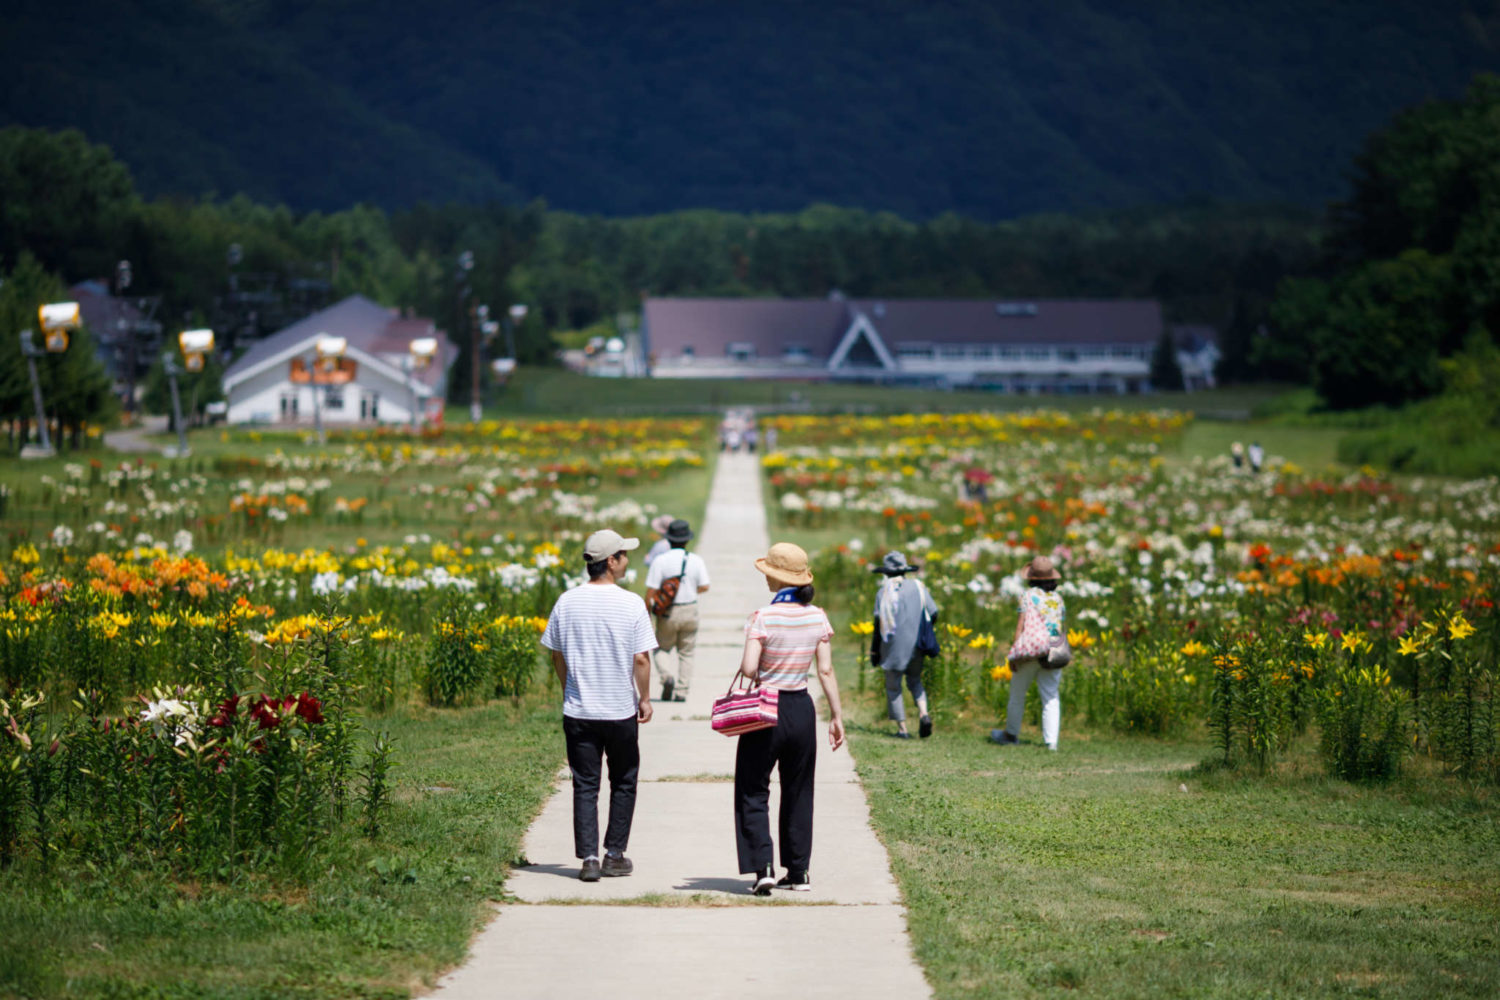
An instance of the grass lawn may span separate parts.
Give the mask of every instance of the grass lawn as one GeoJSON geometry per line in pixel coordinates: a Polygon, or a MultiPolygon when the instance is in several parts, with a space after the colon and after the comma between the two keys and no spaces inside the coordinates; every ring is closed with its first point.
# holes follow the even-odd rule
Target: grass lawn
{"type": "Polygon", "coordinates": [[[1448,780],[1406,777],[1389,786],[1361,787],[1323,778],[1310,746],[1301,747],[1282,771],[1267,777],[1194,771],[1211,752],[1204,740],[1167,741],[1071,728],[1065,715],[1061,750],[1049,754],[1030,725],[1022,746],[1002,748],[987,742],[988,721],[946,723],[929,742],[889,740],[881,700],[873,693],[854,700],[851,748],[906,902],[917,957],[939,997],[1260,997],[1264,996],[1493,997],[1500,994],[1500,812],[1493,790],[1476,796],[1448,780]]]}
{"type": "Polygon", "coordinates": [[[370,724],[388,727],[399,743],[392,815],[377,841],[350,834],[330,845],[321,871],[305,882],[251,876],[220,884],[202,884],[161,870],[71,871],[62,878],[12,871],[0,896],[0,997],[138,997],[169,998],[404,997],[463,959],[470,938],[488,917],[488,900],[497,898],[526,828],[549,792],[563,752],[554,684],[518,707],[503,702],[467,710],[410,709],[370,724]]]}
{"type": "Polygon", "coordinates": [[[1179,445],[1166,445],[1162,451],[1168,460],[1229,456],[1232,443],[1237,441],[1248,448],[1252,441],[1258,441],[1265,450],[1268,461],[1278,458],[1289,460],[1311,474],[1339,465],[1337,454],[1340,439],[1347,433],[1347,429],[1331,426],[1297,426],[1260,421],[1248,422],[1231,422],[1212,420],[1196,420],[1184,428],[1179,445]]]}
{"type": "MultiPolygon", "coordinates": [[[[1243,415],[1283,394],[1287,387],[1265,385],[1239,386],[1194,393],[1160,393],[1148,395],[1011,395],[989,392],[899,388],[867,384],[738,379],[620,379],[589,377],[557,368],[522,367],[508,385],[495,391],[484,413],[490,419],[532,415],[574,416],[633,416],[651,413],[711,412],[737,405],[818,411],[895,412],[1013,410],[1040,408],[1069,410],[1110,409],[1183,409],[1208,414],[1243,415]]],[[[467,420],[467,407],[449,407],[448,420],[461,423],[467,420]]]]}

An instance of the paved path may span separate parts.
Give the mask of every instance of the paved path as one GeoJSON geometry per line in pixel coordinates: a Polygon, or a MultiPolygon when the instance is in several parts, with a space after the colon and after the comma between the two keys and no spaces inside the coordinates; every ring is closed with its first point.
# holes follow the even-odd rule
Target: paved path
{"type": "Polygon", "coordinates": [[[149,435],[166,434],[168,429],[168,420],[165,416],[144,416],[141,422],[134,426],[105,432],[104,441],[105,445],[119,452],[137,453],[150,452],[159,453],[163,446],[147,439],[149,435]]]}
{"type": "MultiPolygon", "coordinates": [[[[811,893],[776,892],[770,901],[749,895],[749,877],[736,873],[731,781],[736,743],[711,731],[707,719],[712,700],[724,692],[737,667],[746,615],[769,597],[764,579],[751,563],[769,547],[755,456],[721,455],[696,550],[707,560],[714,585],[704,597],[694,683],[685,704],[658,704],[654,720],[641,728],[642,770],[630,848],[636,874],[591,884],[578,882],[571,835],[571,794],[563,768],[559,787],[527,834],[523,852],[532,864],[514,871],[506,887],[521,903],[498,906],[496,916],[474,941],[468,963],[442,980],[433,995],[444,999],[600,996],[613,1000],[730,997],[764,993],[803,997],[920,998],[931,993],[912,957],[901,900],[883,848],[870,827],[867,803],[846,749],[830,753],[820,725],[811,893]]],[[[601,797],[601,828],[607,815],[607,784],[601,797]]]]}

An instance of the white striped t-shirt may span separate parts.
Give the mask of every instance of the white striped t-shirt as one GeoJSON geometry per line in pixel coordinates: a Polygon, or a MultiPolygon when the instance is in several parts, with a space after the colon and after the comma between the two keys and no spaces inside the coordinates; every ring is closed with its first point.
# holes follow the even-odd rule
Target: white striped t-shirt
{"type": "Polygon", "coordinates": [[[634,654],[656,650],[657,642],[643,598],[616,585],[586,584],[580,585],[560,595],[554,606],[541,639],[542,646],[562,653],[567,666],[563,715],[578,719],[619,720],[637,715],[638,699],[633,673],[634,654]]]}

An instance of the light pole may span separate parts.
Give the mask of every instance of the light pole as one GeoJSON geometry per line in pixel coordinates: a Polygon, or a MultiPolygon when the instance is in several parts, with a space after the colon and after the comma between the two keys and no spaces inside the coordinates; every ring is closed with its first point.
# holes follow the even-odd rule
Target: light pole
{"type": "Polygon", "coordinates": [[[31,330],[20,331],[19,338],[22,352],[27,360],[34,401],[40,444],[34,447],[22,447],[22,458],[49,457],[55,453],[50,439],[36,359],[49,353],[65,353],[69,342],[68,331],[80,325],[80,309],[76,302],[43,304],[38,310],[38,322],[43,331],[45,349],[38,349],[33,343],[31,330]]]}
{"type": "Polygon", "coordinates": [[[415,372],[426,368],[434,359],[437,348],[437,338],[416,338],[410,342],[404,366],[412,399],[411,414],[412,428],[414,432],[419,431],[421,426],[419,413],[420,403],[415,372]]]}
{"type": "Polygon", "coordinates": [[[319,379],[319,372],[330,375],[338,369],[339,361],[347,347],[347,339],[342,337],[334,337],[324,333],[320,333],[307,360],[308,379],[313,395],[316,434],[320,445],[326,444],[326,436],[321,417],[321,405],[319,379]]]}
{"type": "Polygon", "coordinates": [[[523,321],[529,310],[526,304],[517,303],[510,306],[508,312],[511,322],[506,330],[507,340],[507,349],[510,358],[516,359],[515,334],[515,328],[523,321]]]}
{"type": "Polygon", "coordinates": [[[481,397],[481,374],[482,346],[486,333],[491,327],[488,304],[479,304],[474,311],[475,315],[471,322],[472,350],[471,364],[472,368],[471,422],[478,424],[482,418],[481,397]]]}
{"type": "Polygon", "coordinates": [[[173,417],[178,436],[178,447],[174,457],[187,457],[190,453],[180,401],[178,376],[186,372],[200,372],[204,366],[204,356],[214,348],[215,335],[211,329],[195,329],[180,332],[178,340],[179,348],[184,358],[185,368],[179,367],[173,354],[169,350],[162,354],[163,369],[168,379],[173,409],[173,417]]]}
{"type": "Polygon", "coordinates": [[[477,424],[481,418],[479,365],[480,361],[479,330],[477,322],[469,313],[470,280],[474,264],[474,253],[467,250],[459,254],[457,261],[458,269],[459,315],[466,323],[471,342],[471,421],[477,424]]]}

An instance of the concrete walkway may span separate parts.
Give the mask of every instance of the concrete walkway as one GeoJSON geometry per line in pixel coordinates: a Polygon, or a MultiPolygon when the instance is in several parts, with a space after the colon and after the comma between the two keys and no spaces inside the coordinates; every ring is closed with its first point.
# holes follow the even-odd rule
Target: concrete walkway
{"type": "MultiPolygon", "coordinates": [[[[617,1000],[746,996],[767,991],[802,997],[930,997],[930,991],[913,959],[900,898],[883,848],[869,825],[868,808],[847,748],[828,751],[825,726],[820,726],[811,893],[777,891],[770,900],[749,895],[749,877],[737,874],[732,799],[735,741],[712,732],[707,721],[712,701],[724,692],[737,668],[746,615],[769,599],[764,578],[751,563],[769,547],[756,456],[729,454],[720,457],[704,524],[694,548],[708,563],[713,584],[702,603],[696,674],[686,703],[657,704],[654,720],[641,728],[641,780],[628,854],[635,863],[635,875],[586,884],[577,880],[579,862],[572,856],[571,795],[564,766],[558,789],[528,832],[523,851],[531,865],[514,870],[506,888],[521,903],[498,906],[496,916],[474,941],[468,963],[441,980],[434,995],[445,999],[597,996],[617,1000]]],[[[607,783],[600,801],[601,830],[607,815],[607,783]]],[[[772,830],[778,800],[773,779],[772,830]]]]}

